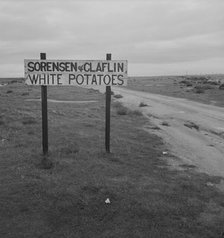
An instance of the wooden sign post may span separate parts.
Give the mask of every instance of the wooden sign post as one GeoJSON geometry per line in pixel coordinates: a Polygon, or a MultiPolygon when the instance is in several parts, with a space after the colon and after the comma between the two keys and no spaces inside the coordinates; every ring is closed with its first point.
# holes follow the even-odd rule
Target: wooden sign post
{"type": "MultiPolygon", "coordinates": [[[[47,86],[43,85],[41,85],[41,93],[42,111],[42,147],[44,156],[46,156],[48,153],[48,116],[47,99],[47,86]]],[[[46,60],[46,53],[40,53],[40,59],[42,60],[46,60]]]]}
{"type": "MultiPolygon", "coordinates": [[[[106,110],[105,121],[106,119],[105,126],[105,148],[107,153],[110,153],[110,116],[111,100],[111,86],[106,86],[106,110]]],[[[106,56],[106,60],[111,60],[111,54],[107,54],[106,56]]]]}

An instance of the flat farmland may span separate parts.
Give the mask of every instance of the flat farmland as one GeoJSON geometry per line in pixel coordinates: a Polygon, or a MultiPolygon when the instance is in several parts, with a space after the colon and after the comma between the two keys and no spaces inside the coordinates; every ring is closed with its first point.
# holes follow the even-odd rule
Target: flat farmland
{"type": "Polygon", "coordinates": [[[125,237],[150,237],[157,238],[164,237],[177,238],[222,237],[224,231],[223,227],[224,215],[224,195],[220,188],[222,177],[198,171],[195,166],[183,163],[176,168],[169,164],[167,159],[178,160],[176,156],[172,154],[163,139],[154,133],[156,129],[153,121],[145,115],[145,107],[131,108],[122,101],[125,97],[119,99],[117,91],[112,97],[111,122],[111,154],[105,153],[104,144],[105,110],[105,95],[96,90],[73,87],[48,87],[49,157],[43,160],[41,144],[41,118],[40,87],[25,86],[22,79],[3,79],[0,89],[0,184],[1,188],[0,199],[0,237],[8,238],[53,237],[125,237]]]}
{"type": "Polygon", "coordinates": [[[140,91],[169,96],[180,98],[184,98],[195,101],[207,104],[210,104],[218,106],[224,106],[224,90],[220,90],[219,88],[222,83],[224,83],[224,75],[220,74],[221,75],[210,75],[174,76],[136,77],[130,77],[127,88],[140,91]]]}

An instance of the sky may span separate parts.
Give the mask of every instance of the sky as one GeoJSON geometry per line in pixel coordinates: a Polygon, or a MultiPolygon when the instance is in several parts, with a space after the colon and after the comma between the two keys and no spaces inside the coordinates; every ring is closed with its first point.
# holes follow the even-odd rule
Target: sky
{"type": "Polygon", "coordinates": [[[45,52],[48,59],[83,60],[104,60],[107,53],[112,53],[112,60],[128,60],[128,76],[174,75],[199,74],[209,74],[224,73],[224,0],[81,0],[0,0],[0,77],[24,77],[24,59],[39,59],[41,52],[45,52]]]}

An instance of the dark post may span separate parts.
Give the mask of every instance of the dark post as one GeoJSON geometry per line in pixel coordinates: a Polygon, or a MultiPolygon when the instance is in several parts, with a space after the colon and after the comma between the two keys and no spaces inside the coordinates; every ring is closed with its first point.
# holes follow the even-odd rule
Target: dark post
{"type": "MultiPolygon", "coordinates": [[[[47,86],[42,85],[41,87],[41,91],[42,107],[42,142],[43,152],[44,156],[48,154],[48,117],[47,100],[47,86]]],[[[42,60],[46,60],[46,53],[40,53],[40,59],[42,60]]]]}
{"type": "MultiPolygon", "coordinates": [[[[111,86],[106,86],[106,117],[105,134],[105,144],[106,152],[109,153],[110,153],[110,115],[111,99],[111,86]]],[[[107,54],[106,56],[106,60],[111,60],[111,54],[107,54]]]]}

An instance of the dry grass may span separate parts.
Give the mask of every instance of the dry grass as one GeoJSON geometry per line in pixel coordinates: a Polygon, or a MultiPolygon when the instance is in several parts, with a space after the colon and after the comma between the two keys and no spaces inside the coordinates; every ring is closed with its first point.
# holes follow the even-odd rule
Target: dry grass
{"type": "Polygon", "coordinates": [[[184,125],[185,126],[191,129],[193,128],[197,130],[199,130],[199,126],[193,122],[188,122],[184,123],[184,125]]]}
{"type": "Polygon", "coordinates": [[[127,88],[147,92],[165,95],[174,97],[183,98],[189,99],[195,101],[218,106],[224,106],[224,96],[223,91],[219,89],[220,82],[224,79],[224,75],[207,75],[205,76],[166,76],[144,77],[132,77],[128,80],[128,84],[127,88]]]}
{"type": "Polygon", "coordinates": [[[139,107],[144,107],[148,106],[146,103],[142,102],[140,102],[139,107]]]}
{"type": "Polygon", "coordinates": [[[49,237],[53,238],[70,237],[142,237],[148,238],[173,237],[171,238],[191,237],[198,238],[219,237],[223,230],[223,207],[224,195],[215,188],[207,185],[209,182],[214,184],[220,182],[220,178],[208,176],[204,174],[196,173],[194,169],[188,168],[181,171],[170,170],[164,160],[160,158],[161,152],[166,150],[160,138],[141,129],[149,121],[141,116],[129,115],[123,116],[117,115],[118,104],[113,105],[111,113],[111,154],[105,153],[104,144],[104,126],[105,106],[104,95],[94,92],[88,93],[87,89],[68,87],[47,89],[49,97],[59,100],[97,100],[98,103],[84,105],[49,103],[49,155],[43,167],[41,151],[41,117],[40,102],[29,102],[21,95],[26,92],[31,93],[26,97],[35,98],[40,97],[40,87],[26,87],[21,84],[14,83],[0,89],[1,98],[0,102],[1,112],[1,119],[5,124],[0,125],[1,134],[0,149],[0,179],[1,183],[0,204],[0,229],[1,237],[12,238],[49,237]],[[24,118],[35,118],[36,123],[23,124],[24,118]],[[104,204],[107,197],[111,200],[111,204],[104,204]],[[7,90],[14,90],[8,97],[7,90]]]}
{"type": "Polygon", "coordinates": [[[224,84],[221,84],[219,87],[220,90],[224,90],[224,84]]]}
{"type": "Polygon", "coordinates": [[[161,125],[166,126],[170,126],[168,122],[164,121],[161,123],[161,125]]]}
{"type": "Polygon", "coordinates": [[[22,121],[23,124],[25,125],[29,125],[37,123],[38,122],[34,119],[36,118],[28,117],[24,117],[22,121]]]}
{"type": "Polygon", "coordinates": [[[124,97],[120,94],[115,94],[113,97],[117,99],[123,98],[124,97]]]}
{"type": "Polygon", "coordinates": [[[205,93],[205,89],[198,87],[196,88],[195,86],[194,91],[194,92],[198,94],[205,93]]]}
{"type": "Polygon", "coordinates": [[[116,110],[117,115],[121,115],[122,117],[122,115],[137,116],[141,116],[144,114],[139,110],[131,110],[123,105],[121,102],[116,101],[116,103],[115,101],[112,105],[116,110]]]}

